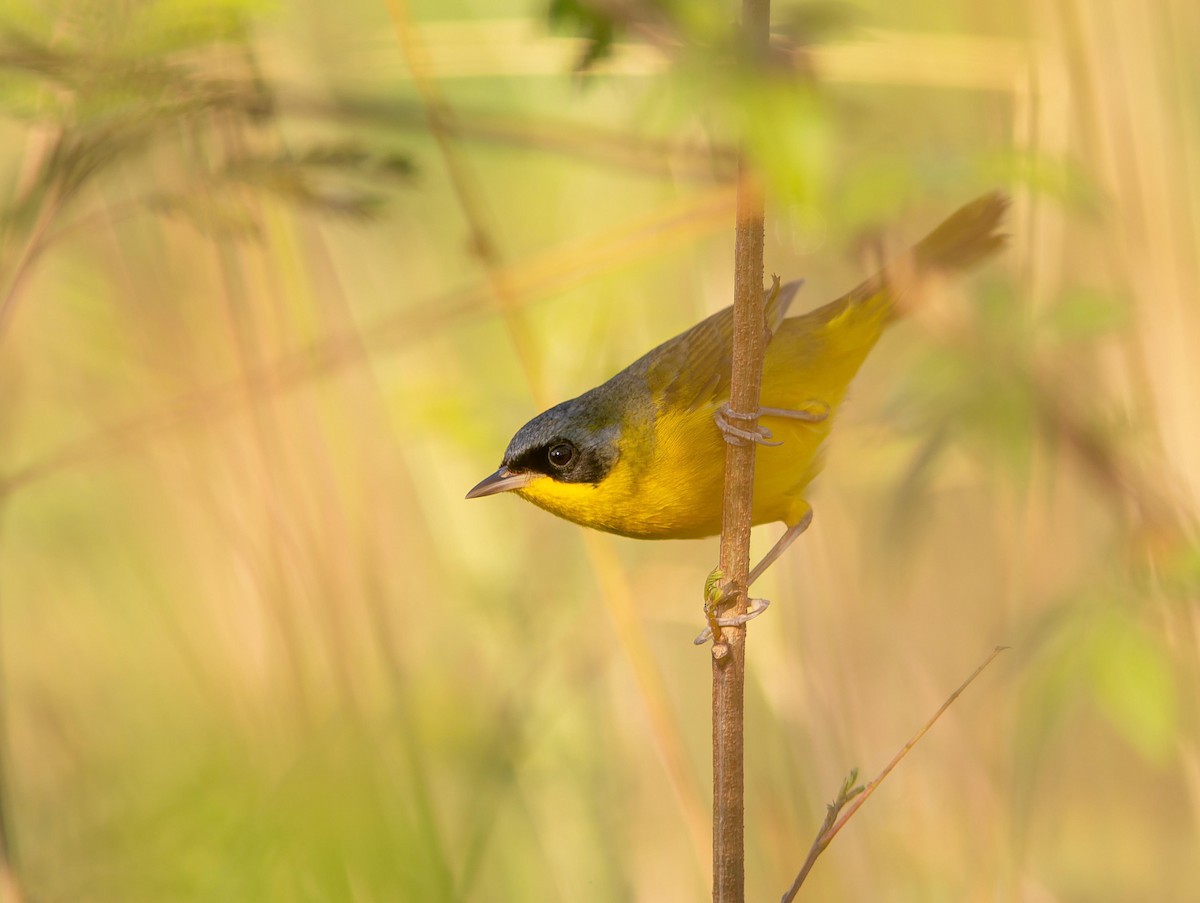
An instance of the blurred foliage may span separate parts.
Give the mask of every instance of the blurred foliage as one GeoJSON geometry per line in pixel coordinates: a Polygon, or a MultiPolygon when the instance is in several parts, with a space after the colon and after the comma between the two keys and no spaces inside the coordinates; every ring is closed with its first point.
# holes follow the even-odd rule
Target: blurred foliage
{"type": "Polygon", "coordinates": [[[649,544],[590,537],[512,498],[461,501],[531,413],[588,387],[729,299],[734,148],[743,146],[769,186],[768,270],[807,278],[802,307],[834,298],[965,200],[1002,182],[1014,193],[1011,251],[985,271],[936,289],[867,362],[831,441],[811,531],[765,579],[774,605],[752,630],[747,701],[748,898],[777,898],[797,870],[829,801],[852,764],[871,776],[995,644],[1014,647],[963,696],[821,859],[799,899],[1190,900],[1196,891],[1200,761],[1197,503],[1200,499],[1195,235],[1200,233],[1194,59],[1200,22],[1191,4],[1054,3],[1042,10],[982,4],[777,3],[769,57],[750,61],[730,30],[734,7],[677,2],[413,3],[291,4],[228,0],[0,1],[0,381],[0,635],[4,652],[1,810],[14,877],[28,900],[696,900],[707,894],[708,657],[690,646],[716,542],[649,544]],[[431,115],[412,75],[429,77],[445,107],[431,115]]]}
{"type": "Polygon", "coordinates": [[[415,170],[411,158],[394,151],[376,151],[345,139],[281,152],[254,148],[253,139],[276,114],[273,96],[252,62],[245,19],[250,4],[138,3],[127,17],[129,27],[97,43],[91,27],[106,5],[81,4],[67,16],[66,35],[37,35],[8,28],[0,42],[0,68],[13,76],[0,94],[0,110],[54,132],[52,145],[26,190],[20,193],[3,220],[20,228],[31,229],[36,212],[52,205],[57,209],[114,166],[129,166],[154,151],[180,154],[174,167],[184,185],[144,190],[140,200],[152,209],[183,214],[199,225],[244,232],[256,229],[243,192],[271,192],[287,200],[325,213],[363,217],[377,212],[386,197],[378,188],[392,181],[408,182],[415,170]],[[193,57],[206,54],[241,59],[236,76],[210,74],[193,57]]]}
{"type": "Polygon", "coordinates": [[[618,25],[615,17],[604,10],[582,0],[551,0],[548,12],[548,19],[551,26],[560,26],[578,31],[586,41],[586,47],[575,68],[580,72],[586,72],[597,62],[611,56],[618,25]]]}

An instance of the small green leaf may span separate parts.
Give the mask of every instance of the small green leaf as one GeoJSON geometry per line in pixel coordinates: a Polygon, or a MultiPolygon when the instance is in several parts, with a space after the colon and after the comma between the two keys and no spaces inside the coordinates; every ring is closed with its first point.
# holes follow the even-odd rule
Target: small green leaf
{"type": "Polygon", "coordinates": [[[1173,675],[1168,664],[1169,659],[1160,642],[1124,612],[1113,612],[1105,618],[1092,635],[1088,647],[1088,662],[1095,701],[1099,710],[1124,737],[1146,758],[1162,763],[1172,751],[1178,721],[1178,695],[1173,675]]]}

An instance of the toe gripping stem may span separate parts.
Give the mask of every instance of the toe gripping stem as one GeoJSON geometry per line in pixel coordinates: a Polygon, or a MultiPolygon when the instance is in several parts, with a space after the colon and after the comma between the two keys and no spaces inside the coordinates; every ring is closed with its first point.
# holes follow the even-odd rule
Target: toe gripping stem
{"type": "Polygon", "coordinates": [[[769,600],[752,598],[748,599],[748,609],[744,614],[719,617],[717,613],[721,606],[729,601],[733,594],[732,584],[722,584],[723,574],[718,567],[712,571],[706,581],[704,610],[708,625],[694,640],[694,645],[701,645],[715,638],[718,642],[723,641],[720,628],[740,626],[764,613],[770,604],[769,600]]]}
{"type": "Polygon", "coordinates": [[[783,442],[772,441],[773,435],[770,429],[756,423],[751,429],[735,425],[731,420],[746,422],[753,421],[763,415],[794,419],[809,423],[819,423],[829,418],[830,408],[828,404],[819,400],[813,400],[805,403],[800,409],[787,409],[771,407],[760,407],[756,413],[735,412],[727,401],[713,416],[716,424],[726,442],[733,445],[743,446],[754,443],[769,447],[779,447],[783,442]]]}
{"type": "Polygon", "coordinates": [[[742,446],[758,444],[770,447],[781,446],[781,442],[771,441],[772,433],[767,427],[755,424],[751,429],[735,425],[731,420],[746,422],[754,421],[759,416],[759,412],[747,413],[734,411],[727,402],[714,415],[714,420],[727,444],[742,446]]]}

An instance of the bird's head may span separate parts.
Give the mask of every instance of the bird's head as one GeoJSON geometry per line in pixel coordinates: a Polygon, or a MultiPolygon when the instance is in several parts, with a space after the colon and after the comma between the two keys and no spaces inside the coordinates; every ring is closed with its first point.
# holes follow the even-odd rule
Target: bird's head
{"type": "Polygon", "coordinates": [[[506,451],[499,469],[472,488],[467,495],[468,499],[514,490],[530,501],[569,517],[569,513],[558,511],[577,490],[593,487],[605,479],[619,458],[620,420],[594,391],[562,403],[531,419],[515,434],[506,451]]]}

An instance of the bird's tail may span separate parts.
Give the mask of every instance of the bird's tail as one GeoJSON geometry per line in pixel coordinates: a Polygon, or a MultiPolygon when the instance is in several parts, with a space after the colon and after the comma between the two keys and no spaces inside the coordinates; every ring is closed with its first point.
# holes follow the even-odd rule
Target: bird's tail
{"type": "Polygon", "coordinates": [[[1002,224],[1010,204],[1010,198],[1003,192],[997,191],[982,196],[960,208],[913,248],[913,257],[919,275],[924,275],[932,271],[953,271],[967,268],[997,253],[1007,244],[1008,236],[998,231],[1002,224]]]}
{"type": "Polygon", "coordinates": [[[891,260],[883,270],[852,293],[865,312],[872,311],[886,322],[906,314],[922,295],[922,288],[927,280],[967,269],[997,253],[1006,246],[1009,236],[1000,231],[1010,204],[1009,196],[999,190],[979,197],[957,210],[907,253],[891,260]]]}
{"type": "Polygon", "coordinates": [[[1008,236],[999,231],[1010,202],[1007,195],[997,191],[978,198],[958,210],[909,251],[892,260],[879,272],[840,298],[800,318],[811,328],[823,330],[831,342],[851,355],[864,356],[890,322],[907,312],[921,293],[922,284],[931,277],[967,268],[998,252],[1007,244],[1008,236]]]}

